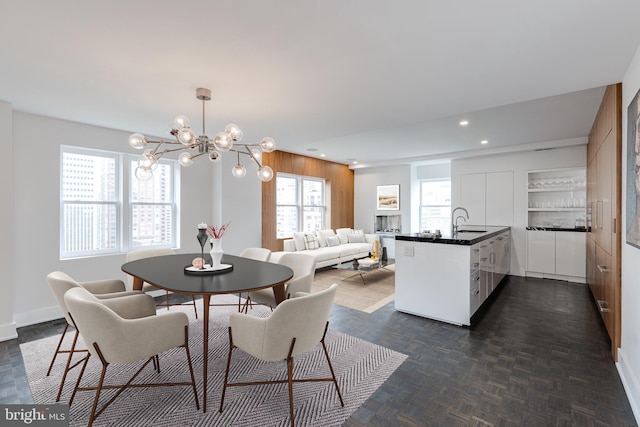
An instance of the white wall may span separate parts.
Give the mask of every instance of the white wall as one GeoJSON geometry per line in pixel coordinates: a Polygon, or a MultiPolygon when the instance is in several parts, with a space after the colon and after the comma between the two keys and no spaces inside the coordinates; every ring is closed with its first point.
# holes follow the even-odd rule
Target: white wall
{"type": "Polygon", "coordinates": [[[374,230],[375,215],[390,215],[401,214],[401,233],[409,233],[411,228],[412,204],[412,180],[412,168],[406,164],[397,166],[354,169],[354,228],[363,230],[371,234],[374,230]],[[377,211],[377,185],[392,185],[400,184],[400,209],[396,211],[377,211]]]}
{"type": "MultiPolygon", "coordinates": [[[[619,358],[617,366],[637,421],[640,420],[640,311],[636,308],[640,307],[640,249],[631,246],[626,244],[626,236],[622,235],[622,275],[621,280],[622,291],[621,299],[622,303],[621,312],[622,319],[621,340],[621,347],[618,353],[619,358]]],[[[627,149],[627,126],[628,120],[627,113],[629,105],[640,88],[640,46],[627,71],[622,83],[623,98],[622,103],[622,129],[623,173],[622,210],[623,218],[620,224],[626,224],[626,187],[635,185],[626,181],[627,149]]]]}
{"type": "MultiPolygon", "coordinates": [[[[13,153],[13,161],[1,170],[3,200],[11,200],[15,191],[15,199],[11,209],[3,210],[0,219],[7,242],[15,229],[14,243],[4,246],[0,267],[4,279],[0,285],[4,296],[0,302],[0,340],[15,337],[15,327],[41,322],[61,317],[61,313],[46,283],[45,275],[54,270],[63,270],[78,280],[91,280],[103,278],[127,279],[120,269],[125,260],[125,254],[66,260],[59,260],[59,216],[60,144],[137,154],[126,142],[130,133],[11,111],[11,104],[0,102],[0,143],[5,153],[13,153]]],[[[223,154],[223,161],[215,165],[201,158],[188,168],[180,168],[179,196],[181,204],[177,251],[183,253],[201,251],[196,238],[198,224],[203,221],[212,224],[231,223],[223,241],[223,248],[227,253],[238,254],[247,246],[261,246],[261,183],[255,174],[257,168],[241,156],[248,172],[244,179],[236,179],[231,174],[231,169],[237,159],[234,153],[223,154]]]]}
{"type": "Polygon", "coordinates": [[[4,156],[5,160],[0,170],[0,198],[3,202],[4,207],[0,210],[0,233],[3,237],[3,243],[0,247],[0,289],[2,293],[0,300],[0,341],[17,337],[16,328],[12,313],[12,309],[14,298],[14,291],[13,287],[14,279],[14,257],[13,244],[15,236],[14,229],[14,212],[12,207],[14,195],[13,176],[14,165],[12,137],[12,107],[10,103],[0,101],[0,149],[4,156]]]}
{"type": "Polygon", "coordinates": [[[585,145],[560,149],[506,154],[453,160],[451,164],[452,188],[452,206],[459,206],[460,194],[460,174],[514,171],[514,222],[512,228],[511,274],[524,276],[526,267],[526,228],[528,219],[527,214],[527,171],[531,170],[574,167],[586,167],[586,148],[587,138],[583,138],[585,145]]]}

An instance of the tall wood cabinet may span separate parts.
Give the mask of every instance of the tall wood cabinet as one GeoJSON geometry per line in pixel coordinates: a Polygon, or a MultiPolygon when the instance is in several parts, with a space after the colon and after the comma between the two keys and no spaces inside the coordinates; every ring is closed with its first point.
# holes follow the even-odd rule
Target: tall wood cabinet
{"type": "Polygon", "coordinates": [[[620,346],[621,326],[621,225],[622,152],[621,103],[621,83],[607,87],[597,116],[589,136],[587,152],[587,204],[590,227],[587,234],[586,278],[611,340],[611,349],[613,356],[617,361],[617,350],[620,346]]]}

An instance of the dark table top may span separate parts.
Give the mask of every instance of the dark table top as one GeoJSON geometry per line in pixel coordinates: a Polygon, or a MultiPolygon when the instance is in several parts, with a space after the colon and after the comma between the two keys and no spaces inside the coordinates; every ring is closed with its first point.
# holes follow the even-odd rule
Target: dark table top
{"type": "Polygon", "coordinates": [[[258,261],[242,257],[224,254],[220,263],[233,265],[233,270],[221,273],[201,275],[194,275],[185,273],[184,268],[191,265],[193,259],[201,255],[192,253],[161,256],[146,258],[125,263],[121,267],[124,272],[140,278],[150,284],[166,290],[190,294],[202,294],[237,293],[243,291],[250,291],[272,287],[273,285],[287,281],[293,276],[293,271],[288,267],[274,263],[258,261]]]}

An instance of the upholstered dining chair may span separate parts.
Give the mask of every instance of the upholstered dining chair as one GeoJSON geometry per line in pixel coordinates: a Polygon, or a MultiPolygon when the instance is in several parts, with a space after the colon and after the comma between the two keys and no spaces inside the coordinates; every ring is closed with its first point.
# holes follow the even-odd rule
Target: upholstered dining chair
{"type": "MultiPolygon", "coordinates": [[[[293,277],[285,284],[285,295],[288,298],[294,295],[298,292],[311,292],[311,288],[315,275],[315,268],[316,262],[314,257],[308,254],[288,253],[284,253],[278,261],[278,264],[286,266],[293,270],[293,277]]],[[[254,291],[249,293],[245,307],[244,312],[255,302],[270,306],[272,310],[276,305],[275,297],[271,288],[254,291]]]]}
{"type": "MultiPolygon", "coordinates": [[[[176,254],[171,248],[152,248],[150,249],[141,249],[128,252],[126,258],[126,262],[128,262],[146,258],[176,254]]],[[[160,302],[156,305],[161,306],[166,306],[167,310],[173,305],[183,305],[181,304],[171,304],[169,298],[169,291],[165,291],[165,296],[164,303],[160,302]]],[[[157,287],[145,282],[142,288],[142,292],[149,292],[161,289],[157,287]]],[[[192,302],[196,319],[198,318],[195,296],[192,294],[192,302]]],[[[133,282],[133,277],[129,276],[130,286],[133,282]]]]}
{"type": "Polygon", "coordinates": [[[115,279],[111,279],[92,281],[78,282],[62,271],[55,271],[48,274],[46,278],[49,286],[66,320],[65,326],[51,361],[46,375],[49,376],[53,367],[58,354],[68,354],[67,359],[60,384],[56,401],[60,400],[67,374],[71,367],[72,360],[75,353],[86,353],[86,349],[80,350],[76,349],[78,334],[77,327],[75,332],[70,349],[61,349],[64,339],[69,327],[76,328],[68,314],[68,309],[64,301],[64,295],[69,289],[78,288],[83,288],[93,294],[98,298],[104,300],[113,298],[131,296],[144,296],[140,291],[127,291],[123,281],[115,279]]]}
{"type": "Polygon", "coordinates": [[[196,406],[199,410],[199,404],[190,354],[188,346],[188,332],[189,320],[187,314],[180,312],[172,312],[161,315],[156,315],[154,300],[148,295],[140,295],[146,299],[146,303],[137,306],[146,306],[145,311],[153,313],[149,316],[132,318],[128,318],[122,314],[130,314],[131,307],[127,309],[121,306],[128,301],[121,299],[111,299],[108,305],[97,299],[84,289],[76,288],[65,292],[64,299],[71,316],[88,348],[88,353],[83,360],[82,368],[69,403],[72,404],[77,391],[96,390],[88,425],[92,425],[94,420],[126,389],[149,363],[154,361],[155,371],[159,372],[159,354],[180,346],[185,349],[191,382],[161,383],[136,383],[134,387],[181,386],[191,386],[194,395],[196,406]],[[105,386],[104,382],[108,366],[115,364],[130,364],[147,359],[126,384],[105,386]],[[88,362],[91,356],[98,358],[103,366],[97,386],[80,386],[88,362]],[[116,388],[119,390],[97,411],[102,388],[116,388]]]}
{"type": "Polygon", "coordinates": [[[285,300],[276,307],[268,318],[260,318],[242,313],[232,313],[229,320],[229,349],[219,412],[223,411],[225,392],[228,387],[264,384],[288,383],[290,417],[291,425],[294,426],[293,393],[293,383],[302,382],[329,381],[333,382],[342,407],[344,403],[325,343],[329,315],[338,285],[334,284],[327,289],[313,294],[297,293],[294,298],[285,300]],[[260,360],[271,362],[286,360],[287,370],[287,379],[258,382],[229,382],[229,376],[232,354],[235,347],[260,360]],[[332,377],[314,378],[294,378],[294,357],[306,352],[315,347],[319,342],[322,346],[323,351],[332,377]]]}
{"type": "MultiPolygon", "coordinates": [[[[268,262],[271,256],[271,250],[265,248],[257,247],[248,247],[243,250],[240,255],[242,257],[265,262],[268,262]]],[[[241,302],[243,294],[241,292],[239,295],[238,307],[238,311],[242,311],[246,308],[243,307],[241,302]]],[[[250,304],[250,298],[247,293],[247,299],[245,304],[250,304]]]]}

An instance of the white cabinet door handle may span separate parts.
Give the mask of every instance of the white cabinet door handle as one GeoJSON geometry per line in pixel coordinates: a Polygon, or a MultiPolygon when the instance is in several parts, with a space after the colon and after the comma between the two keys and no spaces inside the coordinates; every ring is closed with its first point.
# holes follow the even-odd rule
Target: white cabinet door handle
{"type": "Polygon", "coordinates": [[[610,271],[606,266],[601,265],[597,265],[598,270],[602,273],[606,273],[610,271]]]}

